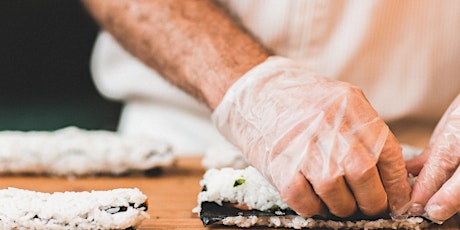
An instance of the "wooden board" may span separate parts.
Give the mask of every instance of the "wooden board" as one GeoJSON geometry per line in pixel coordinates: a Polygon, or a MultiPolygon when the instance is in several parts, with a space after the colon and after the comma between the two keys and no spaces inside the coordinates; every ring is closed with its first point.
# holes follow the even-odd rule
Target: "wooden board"
{"type": "MultiPolygon", "coordinates": [[[[136,176],[126,177],[110,177],[76,178],[72,179],[64,178],[40,177],[28,176],[29,177],[18,176],[3,177],[0,181],[0,188],[14,187],[44,192],[105,190],[123,187],[131,188],[136,186],[149,197],[149,213],[152,217],[144,222],[140,229],[205,229],[197,215],[192,213],[192,209],[197,205],[197,195],[201,189],[199,182],[202,177],[205,170],[201,166],[199,157],[181,157],[174,167],[165,170],[161,176],[155,177],[136,176]]],[[[441,226],[433,225],[433,229],[460,229],[460,217],[456,216],[441,226]]],[[[211,229],[230,229],[226,227],[218,228],[211,229]]]]}
{"type": "Polygon", "coordinates": [[[201,166],[199,158],[195,157],[189,158],[181,158],[174,167],[165,169],[161,176],[153,177],[138,176],[122,177],[104,177],[82,178],[57,178],[26,176],[28,177],[19,176],[3,177],[0,181],[0,188],[14,187],[44,192],[105,190],[124,187],[129,188],[137,187],[149,197],[149,208],[148,212],[152,218],[144,221],[140,229],[204,229],[200,219],[192,213],[192,209],[197,205],[197,195],[201,189],[199,183],[204,171],[201,166]]]}

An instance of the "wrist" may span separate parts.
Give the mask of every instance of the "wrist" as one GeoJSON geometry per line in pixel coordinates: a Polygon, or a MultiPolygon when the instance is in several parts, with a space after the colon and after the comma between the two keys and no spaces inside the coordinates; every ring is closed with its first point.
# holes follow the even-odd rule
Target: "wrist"
{"type": "Polygon", "coordinates": [[[234,59],[230,60],[223,60],[228,65],[220,66],[218,71],[212,68],[209,68],[207,73],[204,74],[212,77],[203,78],[202,81],[197,82],[196,86],[201,93],[204,100],[213,111],[220,103],[224,97],[229,88],[239,79],[252,69],[261,64],[265,62],[269,56],[264,50],[259,50],[256,55],[246,56],[243,58],[234,59]]]}
{"type": "MultiPolygon", "coordinates": [[[[227,78],[229,81],[226,80],[224,90],[219,90],[209,86],[210,89],[214,89],[214,91],[209,91],[216,93],[213,95],[209,94],[211,100],[214,100],[213,107],[211,108],[216,109],[225,97],[230,98],[231,95],[226,96],[226,94],[231,94],[228,89],[233,88],[233,91],[238,90],[235,88],[239,88],[243,85],[250,84],[249,81],[264,81],[264,79],[273,75],[274,71],[278,71],[282,69],[286,69],[300,71],[309,71],[303,65],[291,59],[278,56],[273,56],[265,55],[256,62],[251,65],[246,65],[245,68],[240,68],[240,71],[233,72],[233,77],[227,78]]],[[[219,83],[223,85],[225,83],[219,83]]],[[[231,101],[233,99],[227,99],[231,101]]]]}

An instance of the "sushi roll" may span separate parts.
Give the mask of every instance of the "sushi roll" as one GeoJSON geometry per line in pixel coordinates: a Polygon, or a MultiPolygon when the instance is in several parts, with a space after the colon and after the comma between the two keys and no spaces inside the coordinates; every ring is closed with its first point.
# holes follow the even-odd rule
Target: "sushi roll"
{"type": "Polygon", "coordinates": [[[74,127],[69,127],[54,131],[0,131],[0,174],[42,174],[60,176],[81,176],[105,174],[114,175],[128,174],[135,172],[154,172],[173,163],[174,159],[170,145],[150,138],[125,136],[114,132],[102,130],[85,130],[74,127]]]}
{"type": "Polygon", "coordinates": [[[198,195],[198,206],[192,211],[199,214],[204,226],[219,225],[237,226],[246,228],[254,226],[290,228],[298,229],[305,228],[357,229],[380,229],[384,228],[393,229],[420,229],[428,226],[428,222],[424,219],[420,217],[410,217],[398,220],[389,218],[373,219],[367,219],[361,215],[354,216],[347,219],[343,219],[336,217],[324,218],[320,217],[306,218],[299,216],[282,201],[280,195],[272,185],[254,168],[250,166],[244,169],[223,168],[221,169],[208,169],[200,183],[202,190],[198,195]]]}
{"type": "Polygon", "coordinates": [[[134,229],[140,225],[144,219],[149,218],[147,212],[147,197],[141,191],[136,188],[122,188],[104,191],[78,192],[66,192],[44,193],[14,188],[0,190],[0,229],[41,229],[45,230],[76,229],[134,229]]]}

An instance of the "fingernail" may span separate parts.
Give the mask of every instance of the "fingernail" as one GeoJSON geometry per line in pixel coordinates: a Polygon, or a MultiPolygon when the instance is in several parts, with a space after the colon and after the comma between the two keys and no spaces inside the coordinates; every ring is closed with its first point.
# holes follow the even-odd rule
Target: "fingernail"
{"type": "Polygon", "coordinates": [[[426,212],[423,216],[428,219],[437,224],[441,224],[445,221],[438,218],[434,217],[436,212],[443,209],[442,208],[442,207],[438,205],[430,205],[425,208],[426,212]]]}
{"type": "Polygon", "coordinates": [[[425,212],[423,205],[415,203],[413,203],[410,207],[408,211],[408,214],[412,216],[420,216],[424,214],[425,212]]]}

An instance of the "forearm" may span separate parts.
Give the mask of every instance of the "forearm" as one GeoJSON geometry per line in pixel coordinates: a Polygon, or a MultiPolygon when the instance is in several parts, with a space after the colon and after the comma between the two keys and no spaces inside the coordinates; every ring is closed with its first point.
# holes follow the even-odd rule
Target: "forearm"
{"type": "Polygon", "coordinates": [[[112,34],[124,48],[146,64],[157,71],[168,80],[177,86],[198,99],[205,102],[209,107],[214,108],[218,105],[230,85],[250,69],[265,60],[268,56],[268,52],[247,34],[221,9],[212,1],[204,0],[83,0],[89,11],[100,25],[112,34]]]}

